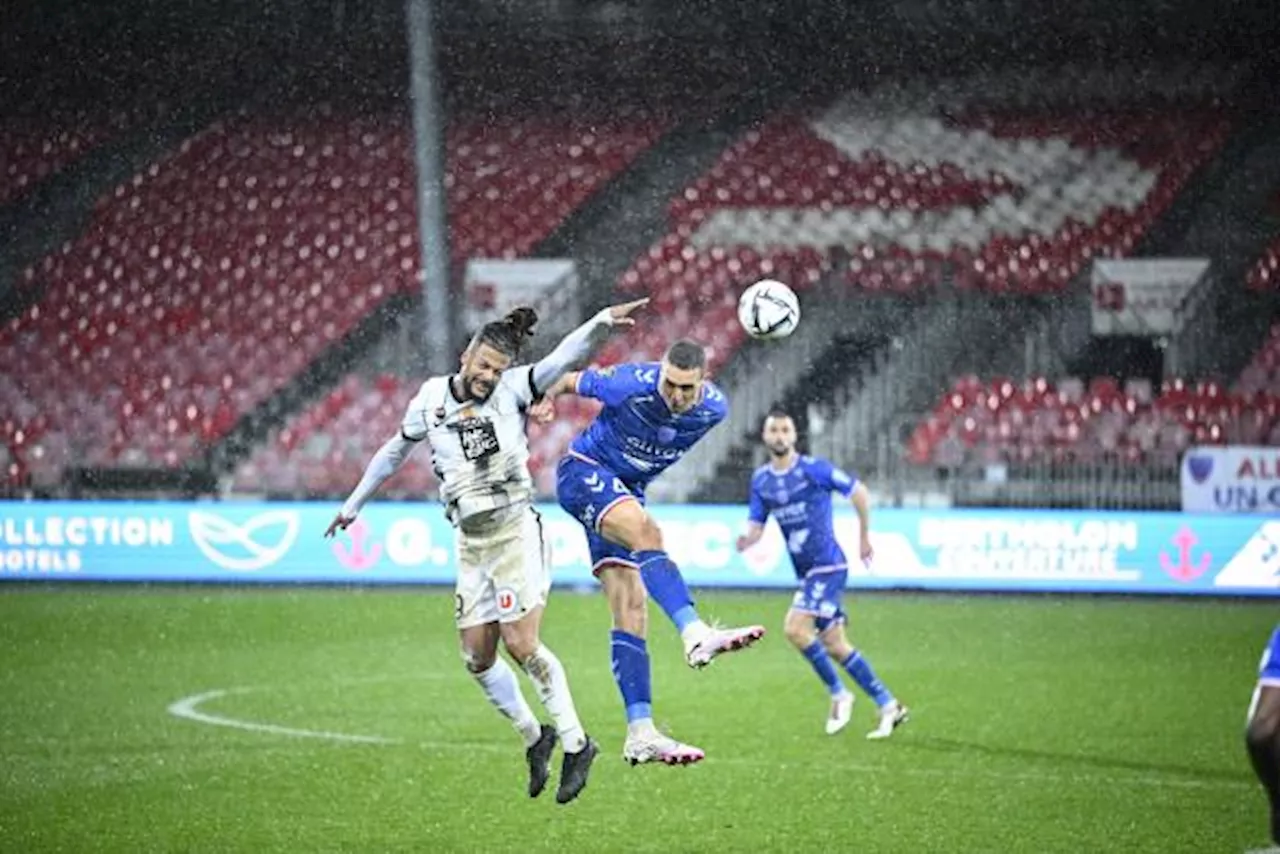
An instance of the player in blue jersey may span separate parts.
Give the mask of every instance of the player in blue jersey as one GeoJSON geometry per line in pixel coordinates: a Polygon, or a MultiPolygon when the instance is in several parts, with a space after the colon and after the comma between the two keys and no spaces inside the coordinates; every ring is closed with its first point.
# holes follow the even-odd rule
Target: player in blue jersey
{"type": "Polygon", "coordinates": [[[886,738],[908,719],[908,711],[879,679],[861,653],[850,644],[845,632],[846,615],[840,602],[847,575],[847,559],[833,532],[832,492],[850,498],[861,523],[860,559],[868,562],[873,555],[869,537],[869,496],[865,486],[824,459],[800,455],[796,449],[797,436],[794,421],[786,412],[775,408],[765,420],[762,437],[771,461],[754,472],[750,485],[748,529],[736,542],[740,552],[760,541],[768,516],[773,516],[781,529],[800,585],[785,619],[785,635],[811,665],[832,696],[825,732],[835,735],[849,723],[854,697],[840,679],[833,658],[879,707],[879,723],[867,738],[886,738]]]}
{"type": "Polygon", "coordinates": [[[556,471],[559,504],[585,527],[594,571],[604,589],[613,614],[612,651],[613,672],[626,709],[628,729],[623,755],[630,763],[688,764],[705,758],[703,751],[659,733],[652,721],[649,655],[646,642],[646,592],[660,605],[682,635],[687,664],[702,668],[721,653],[747,647],[764,635],[763,626],[728,629],[710,626],[700,618],[680,571],[665,551],[661,530],[644,508],[645,487],[726,417],[728,404],[722,392],[705,377],[706,352],[695,342],[678,341],[668,349],[661,362],[618,365],[568,374],[547,393],[571,392],[603,402],[599,416],[576,438],[556,471]]]}
{"type": "Polygon", "coordinates": [[[1249,708],[1246,735],[1247,750],[1255,772],[1267,793],[1270,809],[1270,831],[1273,842],[1280,844],[1280,625],[1275,629],[1261,660],[1256,688],[1249,708]]]}

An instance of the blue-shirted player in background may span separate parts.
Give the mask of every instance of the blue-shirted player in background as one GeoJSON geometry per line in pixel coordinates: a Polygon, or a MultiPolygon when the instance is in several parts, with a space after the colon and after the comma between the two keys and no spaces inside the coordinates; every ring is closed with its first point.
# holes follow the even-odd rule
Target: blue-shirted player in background
{"type": "Polygon", "coordinates": [[[1246,743],[1249,756],[1254,769],[1268,796],[1270,809],[1270,830],[1272,841],[1280,845],[1280,625],[1274,632],[1261,660],[1257,683],[1247,716],[1246,743]]]}
{"type": "Polygon", "coordinates": [[[833,662],[834,658],[879,708],[879,724],[867,738],[886,738],[908,719],[908,711],[880,681],[865,658],[849,642],[845,632],[846,615],[840,602],[847,575],[847,561],[833,531],[832,492],[851,498],[861,524],[860,558],[868,562],[872,556],[869,534],[869,497],[865,486],[824,459],[800,455],[796,449],[797,436],[794,421],[785,411],[774,409],[765,420],[762,438],[770,453],[770,462],[755,471],[750,486],[748,531],[736,541],[740,552],[760,541],[767,518],[772,514],[781,528],[800,586],[785,619],[785,635],[809,662],[830,693],[831,705],[825,731],[831,735],[842,730],[850,720],[854,695],[846,689],[833,662]]]}
{"type": "Polygon", "coordinates": [[[705,758],[703,751],[659,733],[652,721],[649,653],[646,644],[646,590],[671,619],[683,638],[687,664],[702,668],[720,653],[747,647],[764,635],[763,626],[728,629],[710,626],[700,618],[681,573],[664,548],[661,530],[644,508],[644,488],[726,417],[728,404],[722,392],[705,377],[706,351],[693,341],[678,341],[668,349],[661,362],[618,365],[568,374],[548,391],[548,398],[565,391],[602,401],[603,407],[596,419],[576,438],[556,471],[559,504],[585,527],[594,571],[604,588],[613,616],[612,669],[626,708],[629,729],[622,756],[632,763],[688,764],[705,758]]]}

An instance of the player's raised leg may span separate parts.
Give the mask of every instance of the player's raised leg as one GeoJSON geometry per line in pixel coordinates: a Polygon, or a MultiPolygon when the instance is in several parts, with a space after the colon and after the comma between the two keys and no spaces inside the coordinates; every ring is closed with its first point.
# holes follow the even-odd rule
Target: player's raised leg
{"type": "Polygon", "coordinates": [[[633,497],[622,496],[607,508],[597,522],[600,535],[631,552],[646,590],[668,616],[681,634],[688,664],[693,667],[705,666],[721,653],[746,648],[762,637],[765,631],[762,626],[756,625],[738,628],[722,628],[709,626],[700,617],[684,578],[665,550],[661,530],[638,500],[633,497]]]}
{"type": "Polygon", "coordinates": [[[830,695],[830,707],[825,726],[826,734],[836,734],[849,723],[855,696],[846,689],[833,662],[819,636],[816,613],[803,609],[805,591],[797,592],[796,602],[787,612],[784,624],[785,635],[792,644],[808,662],[830,695]]]}
{"type": "MultiPolygon", "coordinates": [[[[658,761],[670,765],[690,764],[702,760],[705,755],[701,749],[677,741],[661,733],[654,724],[652,714],[651,669],[646,639],[648,598],[635,566],[623,560],[605,559],[597,565],[597,573],[608,599],[613,619],[611,638],[612,671],[626,710],[627,734],[622,757],[633,765],[658,761]]],[[[597,539],[592,551],[598,553],[609,546],[597,539]]]]}
{"type": "Polygon", "coordinates": [[[844,621],[836,619],[822,629],[820,637],[829,655],[840,664],[853,680],[877,705],[879,712],[879,721],[877,727],[866,735],[870,739],[880,739],[890,737],[897,727],[909,720],[909,709],[897,700],[893,694],[878,677],[861,652],[851,645],[845,633],[844,621]]]}
{"type": "Polygon", "coordinates": [[[548,763],[556,742],[556,733],[554,728],[540,724],[523,695],[517,676],[508,664],[496,654],[500,635],[497,621],[459,629],[461,651],[466,668],[473,676],[492,705],[509,720],[523,739],[530,770],[529,791],[530,797],[536,797],[542,792],[549,776],[548,763]]]}

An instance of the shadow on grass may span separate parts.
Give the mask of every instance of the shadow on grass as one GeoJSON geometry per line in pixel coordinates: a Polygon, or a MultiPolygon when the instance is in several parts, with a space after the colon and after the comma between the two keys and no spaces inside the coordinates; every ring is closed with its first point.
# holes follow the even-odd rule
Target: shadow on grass
{"type": "Polygon", "coordinates": [[[1059,770],[1072,767],[1095,770],[1127,771],[1144,774],[1174,775],[1199,780],[1208,780],[1240,783],[1251,779],[1244,770],[1244,749],[1242,744],[1240,754],[1242,768],[1238,772],[1161,762],[1149,762],[1081,753],[1069,753],[1008,746],[996,746],[975,742],[931,736],[916,736],[896,742],[894,748],[949,754],[969,754],[993,758],[1052,764],[1059,770]]]}

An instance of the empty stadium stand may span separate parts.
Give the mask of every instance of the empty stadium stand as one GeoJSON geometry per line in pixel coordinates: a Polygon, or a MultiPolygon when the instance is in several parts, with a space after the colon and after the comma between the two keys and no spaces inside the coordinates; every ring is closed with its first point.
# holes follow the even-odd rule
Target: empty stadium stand
{"type": "MultiPolygon", "coordinates": [[[[249,115],[213,125],[100,200],[86,232],[23,274],[24,286],[41,289],[41,297],[0,331],[0,359],[25,368],[0,384],[10,456],[50,477],[63,466],[178,466],[266,399],[392,295],[414,287],[420,258],[413,216],[414,198],[408,124],[398,119],[353,118],[324,112],[286,118],[249,115]]],[[[639,114],[613,121],[484,118],[456,121],[449,131],[447,192],[456,260],[476,255],[511,257],[525,252],[661,132],[662,120],[639,114]]]]}

